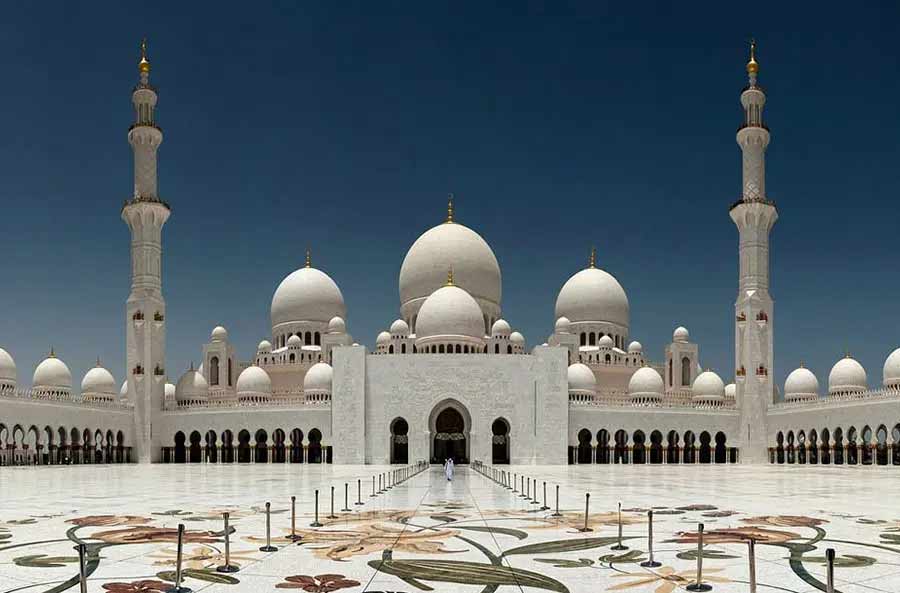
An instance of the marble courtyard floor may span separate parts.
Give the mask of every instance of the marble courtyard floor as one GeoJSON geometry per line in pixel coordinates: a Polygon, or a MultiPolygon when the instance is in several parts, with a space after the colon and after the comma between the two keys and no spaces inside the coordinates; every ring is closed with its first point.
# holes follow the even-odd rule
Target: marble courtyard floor
{"type": "Polygon", "coordinates": [[[746,538],[756,539],[758,592],[825,591],[825,548],[837,549],[836,590],[843,592],[900,592],[900,468],[884,467],[782,466],[512,466],[507,469],[548,483],[549,506],[554,506],[555,484],[561,485],[561,520],[464,466],[450,483],[437,467],[432,468],[371,499],[371,477],[385,466],[261,465],[132,465],[0,468],[0,593],[78,591],[74,543],[86,542],[90,551],[88,590],[118,593],[156,593],[170,587],[175,558],[175,528],[185,524],[185,587],[210,593],[292,590],[312,592],[522,591],[660,593],[682,592],[694,577],[697,522],[705,523],[704,574],[715,592],[749,592],[746,538]],[[231,554],[240,571],[226,576],[214,570],[223,560],[222,510],[232,512],[231,554]],[[655,557],[663,566],[651,569],[639,566],[647,555],[647,509],[654,509],[655,557]],[[290,544],[290,495],[297,495],[299,544],[290,544]],[[271,501],[274,552],[264,552],[266,501],[271,501]],[[625,550],[611,550],[617,540],[617,501],[623,502],[625,550]],[[322,490],[321,528],[311,528],[313,491],[322,490]],[[591,492],[590,532],[581,534],[585,492],[591,492]],[[336,486],[338,519],[328,519],[330,486],[336,486]],[[351,483],[351,512],[342,512],[344,483],[351,483]],[[364,505],[355,506],[356,479],[361,477],[364,505]]]}

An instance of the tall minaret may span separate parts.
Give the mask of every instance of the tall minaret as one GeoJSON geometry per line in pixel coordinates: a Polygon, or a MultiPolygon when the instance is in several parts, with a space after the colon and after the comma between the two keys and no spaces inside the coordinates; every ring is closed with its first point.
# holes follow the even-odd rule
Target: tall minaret
{"type": "Polygon", "coordinates": [[[158,462],[160,455],[160,433],[154,426],[162,410],[164,398],[165,370],[165,303],[161,287],[161,229],[171,213],[168,205],[159,198],[157,187],[157,150],[162,141],[162,132],[155,122],[154,112],[157,102],[157,92],[149,83],[150,65],[146,53],[146,41],[141,43],[140,78],[132,93],[132,101],[135,111],[135,123],[129,128],[128,139],[134,154],[134,189],[132,198],[125,202],[121,214],[131,233],[131,290],[126,305],[128,398],[134,404],[135,416],[134,445],[139,463],[158,462]]]}
{"type": "Polygon", "coordinates": [[[744,121],[737,133],[737,141],[743,153],[743,186],[741,198],[731,207],[730,215],[739,230],[739,289],[735,305],[736,321],[735,345],[736,397],[740,413],[740,429],[739,436],[740,456],[743,463],[768,463],[766,421],[767,407],[773,400],[773,330],[774,326],[773,301],[769,292],[769,235],[777,219],[777,211],[774,203],[767,198],[765,187],[765,152],[770,139],[769,131],[763,122],[763,109],[766,98],[764,91],[757,83],[759,65],[756,59],[756,43],[751,41],[750,59],[746,67],[750,82],[741,95],[741,101],[745,114],[744,121]]]}

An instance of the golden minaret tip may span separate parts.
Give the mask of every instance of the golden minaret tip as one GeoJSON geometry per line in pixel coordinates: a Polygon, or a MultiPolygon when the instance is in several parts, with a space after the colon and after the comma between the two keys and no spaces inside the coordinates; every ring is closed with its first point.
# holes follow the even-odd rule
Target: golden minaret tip
{"type": "Polygon", "coordinates": [[[447,281],[446,286],[453,286],[454,284],[453,274],[452,267],[448,269],[447,281]]]}
{"type": "Polygon", "coordinates": [[[146,38],[142,39],[140,48],[141,52],[141,59],[139,63],[139,71],[142,73],[149,73],[151,68],[150,63],[147,58],[147,42],[146,38]]]}
{"type": "Polygon", "coordinates": [[[311,251],[308,247],[306,251],[306,256],[305,267],[307,268],[311,268],[311,251]]]}
{"type": "Polygon", "coordinates": [[[454,196],[451,192],[448,196],[447,215],[446,223],[454,223],[454,211],[453,202],[454,196]]]}
{"type": "Polygon", "coordinates": [[[759,64],[756,60],[755,56],[756,50],[756,43],[755,39],[751,39],[750,44],[750,57],[746,67],[748,74],[754,75],[758,73],[759,69],[759,64]]]}
{"type": "Polygon", "coordinates": [[[596,249],[597,248],[593,247],[591,249],[589,263],[589,268],[595,268],[596,266],[596,249]]]}

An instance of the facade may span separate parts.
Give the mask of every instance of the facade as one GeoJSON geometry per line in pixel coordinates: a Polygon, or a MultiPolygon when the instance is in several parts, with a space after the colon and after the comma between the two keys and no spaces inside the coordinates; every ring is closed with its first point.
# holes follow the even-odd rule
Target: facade
{"type": "Polygon", "coordinates": [[[700,350],[685,327],[677,327],[659,362],[651,360],[631,334],[628,295],[613,275],[597,266],[596,254],[561,287],[555,304],[554,329],[544,342],[533,346],[502,317],[502,271],[492,248],[478,233],[456,220],[451,195],[445,221],[424,232],[410,248],[400,268],[400,316],[376,337],[374,351],[355,342],[347,329],[348,314],[339,285],[307,256],[305,265],[286,276],[273,293],[269,334],[245,360],[223,326],[216,326],[201,349],[202,363],[171,382],[165,359],[166,308],[162,280],[162,228],[171,212],[157,189],[156,153],[164,137],[156,122],[157,92],[150,83],[150,62],[142,45],[138,84],[131,95],[136,117],[127,137],[134,153],[134,190],[120,212],[131,233],[131,290],[125,305],[127,375],[119,390],[111,373],[100,364],[86,373],[76,396],[69,367],[52,352],[35,370],[31,389],[19,389],[16,364],[7,350],[0,350],[0,464],[30,464],[138,462],[402,464],[417,459],[526,464],[666,463],[826,463],[900,464],[900,348],[887,357],[881,388],[870,389],[864,368],[849,356],[835,363],[824,395],[814,374],[802,367],[789,374],[782,394],[773,381],[774,302],[769,290],[769,236],[779,214],[765,189],[765,154],[770,138],[763,116],[766,94],[757,82],[759,68],[752,45],[747,85],[740,97],[745,116],[736,136],[742,155],[742,193],[729,211],[739,236],[739,274],[735,313],[734,368],[718,374],[700,366],[700,350]]]}

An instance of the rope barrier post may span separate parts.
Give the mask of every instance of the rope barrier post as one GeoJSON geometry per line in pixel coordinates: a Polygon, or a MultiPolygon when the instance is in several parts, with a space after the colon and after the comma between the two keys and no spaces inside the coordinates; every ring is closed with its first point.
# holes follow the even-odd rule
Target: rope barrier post
{"type": "Polygon", "coordinates": [[[555,517],[561,517],[562,515],[559,510],[559,489],[560,487],[557,483],[556,488],[556,508],[555,512],[550,516],[555,517]]]}
{"type": "Polygon", "coordinates": [[[543,481],[543,504],[540,508],[540,510],[549,510],[550,508],[547,504],[547,500],[546,481],[543,481]]]}
{"type": "Polygon", "coordinates": [[[375,483],[375,477],[373,474],[372,479],[372,493],[370,496],[370,497],[374,497],[376,496],[375,483]]]}
{"type": "Polygon", "coordinates": [[[629,547],[622,544],[622,522],[621,505],[621,501],[618,504],[618,517],[617,521],[618,525],[618,535],[617,544],[609,549],[616,550],[625,550],[629,547]]]}
{"type": "Polygon", "coordinates": [[[364,504],[361,499],[361,479],[358,479],[358,501],[353,505],[358,506],[360,506],[364,504]]]}
{"type": "Polygon", "coordinates": [[[589,514],[589,507],[590,493],[585,493],[585,504],[584,523],[583,527],[578,530],[580,532],[587,532],[594,531],[588,526],[589,514]]]}
{"type": "Polygon", "coordinates": [[[696,579],[694,583],[687,586],[686,589],[693,592],[703,592],[712,590],[712,586],[702,582],[702,569],[703,547],[703,538],[704,526],[701,522],[698,526],[697,566],[696,579]]]}
{"type": "Polygon", "coordinates": [[[827,585],[826,593],[835,593],[834,584],[834,570],[835,550],[831,548],[826,550],[827,572],[827,585]]]}
{"type": "Polygon", "coordinates": [[[655,561],[653,549],[653,511],[649,510],[647,514],[648,518],[648,551],[649,557],[647,561],[640,563],[640,566],[647,568],[653,568],[660,567],[661,563],[655,561]]]}
{"type": "Polygon", "coordinates": [[[513,493],[517,493],[518,491],[516,488],[516,475],[517,474],[513,473],[513,478],[512,482],[513,486],[512,491],[513,493]]]}
{"type": "Polygon", "coordinates": [[[80,593],[87,593],[87,568],[86,564],[87,548],[86,544],[81,543],[77,547],[79,558],[79,577],[80,593]]]}
{"type": "Polygon", "coordinates": [[[287,539],[295,542],[301,539],[301,536],[297,535],[295,530],[296,528],[296,496],[291,496],[291,532],[287,539]]]}
{"type": "Polygon", "coordinates": [[[271,532],[270,509],[270,502],[265,502],[266,526],[266,545],[258,549],[261,551],[268,552],[272,552],[277,551],[277,547],[271,546],[271,532]]]}
{"type": "Polygon", "coordinates": [[[185,528],[183,523],[178,525],[177,540],[176,565],[175,578],[175,582],[174,586],[168,589],[166,593],[191,593],[191,589],[181,585],[182,577],[183,543],[183,537],[185,528]]]}
{"type": "Polygon", "coordinates": [[[225,551],[225,564],[217,567],[217,572],[228,573],[238,572],[239,566],[230,564],[230,539],[229,516],[228,512],[223,512],[224,526],[224,531],[225,543],[224,547],[225,551]]]}
{"type": "Polygon", "coordinates": [[[349,508],[348,497],[348,491],[349,485],[345,481],[345,501],[344,508],[341,509],[342,512],[349,512],[352,510],[349,508]]]}
{"type": "Polygon", "coordinates": [[[531,504],[536,505],[540,504],[538,500],[537,478],[533,479],[533,498],[531,504]]]}
{"type": "Polygon", "coordinates": [[[756,573],[755,550],[755,540],[751,538],[748,541],[748,550],[749,572],[749,584],[750,588],[749,593],[757,593],[756,573]]]}
{"type": "Polygon", "coordinates": [[[527,496],[525,492],[525,478],[524,476],[520,476],[520,493],[519,497],[525,499],[523,498],[527,498],[527,496]]]}
{"type": "Polygon", "coordinates": [[[331,519],[338,519],[334,512],[334,486],[331,486],[330,491],[330,514],[325,517],[331,519]]]}
{"type": "Polygon", "coordinates": [[[319,522],[318,511],[319,513],[319,491],[315,489],[315,509],[314,522],[309,525],[312,527],[320,527],[324,526],[319,522]]]}

